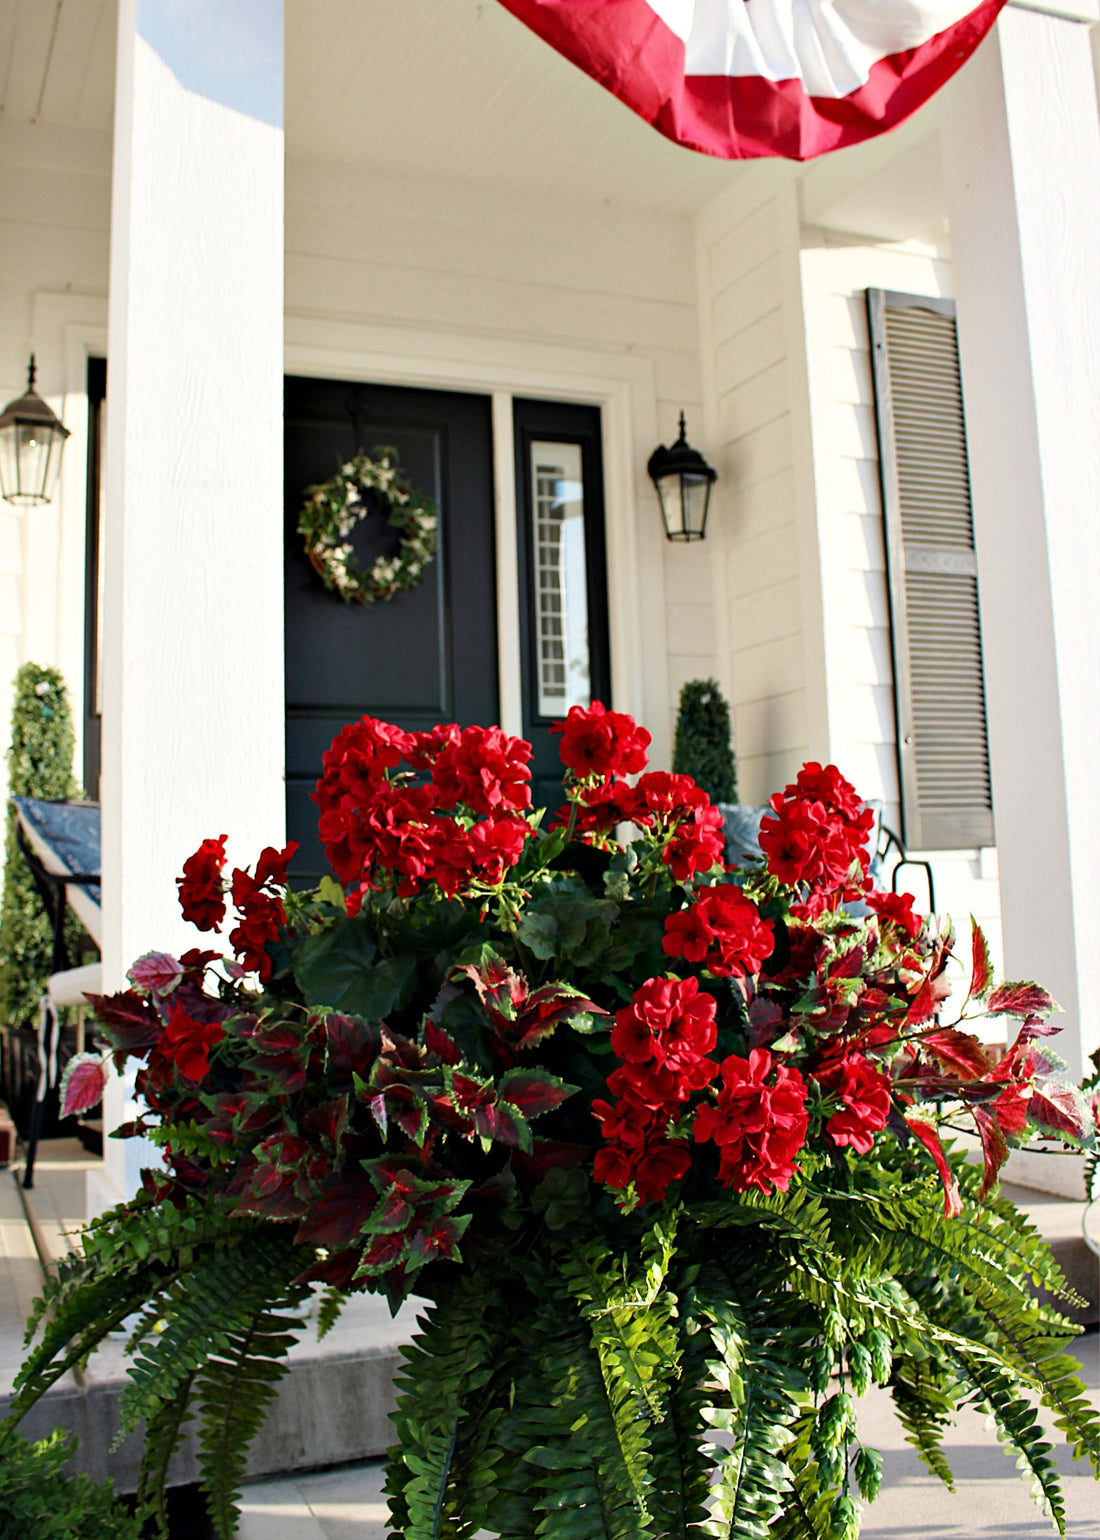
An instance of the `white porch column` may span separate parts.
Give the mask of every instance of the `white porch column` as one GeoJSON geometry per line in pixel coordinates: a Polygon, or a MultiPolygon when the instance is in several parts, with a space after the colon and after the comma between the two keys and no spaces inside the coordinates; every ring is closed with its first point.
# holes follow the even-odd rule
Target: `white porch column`
{"type": "Polygon", "coordinates": [[[1035,1],[1035,7],[1006,9],[990,37],[943,95],[941,123],[974,500],[1006,966],[1010,976],[1044,981],[1065,1009],[1064,1034],[1053,1043],[1078,1074],[1100,1039],[1100,314],[1100,129],[1088,23],[1097,19],[1096,0],[1035,1]]]}
{"type": "MultiPolygon", "coordinates": [[[[282,521],[283,224],[283,0],[119,0],[109,312],[103,671],[103,881],[105,986],[119,989],[130,961],[148,949],[192,947],[202,939],[181,918],[173,879],[202,838],[228,833],[231,864],[245,864],[284,835],[282,521]]],[[[107,1169],[117,1186],[133,1189],[139,1150],[108,1140],[107,1169]]],[[[122,1117],[123,1091],[115,1084],[104,1121],[115,1127],[122,1117]]]]}

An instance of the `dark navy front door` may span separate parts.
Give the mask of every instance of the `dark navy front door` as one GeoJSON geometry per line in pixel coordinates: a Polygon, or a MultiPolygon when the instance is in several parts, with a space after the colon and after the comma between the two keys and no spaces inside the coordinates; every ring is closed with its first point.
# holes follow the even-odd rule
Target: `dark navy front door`
{"type": "MultiPolygon", "coordinates": [[[[314,882],[328,869],[316,833],[316,807],[308,797],[321,771],[321,756],[335,734],[347,723],[369,713],[414,731],[445,721],[490,725],[498,721],[498,690],[491,403],[485,396],[288,377],[285,383],[285,494],[286,754],[288,835],[302,846],[290,871],[297,882],[314,882]],[[377,604],[346,603],[325,588],[308,561],[296,526],[305,486],[327,480],[358,448],[369,452],[384,445],[395,449],[412,484],[435,500],[440,508],[440,548],[418,588],[377,604]]],[[[362,564],[397,544],[380,516],[363,521],[356,532],[356,556],[362,564]]]]}

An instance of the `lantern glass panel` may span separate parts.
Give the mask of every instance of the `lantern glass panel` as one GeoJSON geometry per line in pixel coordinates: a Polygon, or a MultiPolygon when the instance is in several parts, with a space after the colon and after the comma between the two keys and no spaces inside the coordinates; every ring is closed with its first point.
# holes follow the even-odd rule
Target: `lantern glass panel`
{"type": "Polygon", "coordinates": [[[47,425],[31,424],[17,422],[0,432],[0,481],[4,498],[17,505],[27,506],[49,501],[53,495],[59,474],[64,436],[47,425]]]}

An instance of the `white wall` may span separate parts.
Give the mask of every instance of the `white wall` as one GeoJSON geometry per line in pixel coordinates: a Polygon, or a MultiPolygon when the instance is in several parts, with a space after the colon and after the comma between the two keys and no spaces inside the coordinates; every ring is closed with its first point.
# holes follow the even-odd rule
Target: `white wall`
{"type": "MultiPolygon", "coordinates": [[[[0,502],[0,750],[7,745],[14,671],[26,660],[61,669],[70,688],[79,740],[81,724],[83,660],[84,503],[87,416],[86,363],[89,353],[105,354],[110,197],[110,136],[52,125],[0,121],[0,405],[23,393],[29,352],[37,354],[39,389],[73,434],[65,448],[58,494],[49,506],[19,510],[0,502]]],[[[6,778],[6,761],[0,759],[0,782],[6,778]]],[[[76,772],[80,777],[81,759],[78,741],[76,772]]]]}
{"type": "Polygon", "coordinates": [[[800,298],[798,291],[798,233],[792,169],[769,163],[711,203],[697,220],[696,256],[706,403],[706,445],[721,476],[716,489],[711,565],[716,604],[719,674],[733,708],[741,801],[757,804],[792,777],[805,759],[825,752],[820,606],[800,298]]]}

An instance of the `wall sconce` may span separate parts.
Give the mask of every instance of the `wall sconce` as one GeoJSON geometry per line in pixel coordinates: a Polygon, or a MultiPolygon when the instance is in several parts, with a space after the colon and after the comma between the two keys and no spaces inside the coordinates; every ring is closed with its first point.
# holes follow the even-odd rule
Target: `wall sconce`
{"type": "Polygon", "coordinates": [[[686,440],[685,416],[681,411],[678,438],[671,448],[661,445],[651,455],[647,469],[657,489],[667,538],[672,541],[691,541],[704,539],[712,485],[717,479],[717,473],[686,440]]]}
{"type": "Polygon", "coordinates": [[[29,363],[27,392],[21,397],[9,403],[0,416],[0,494],[13,505],[24,506],[50,502],[56,487],[64,442],[71,435],[34,388],[36,369],[33,353],[29,363]]]}

